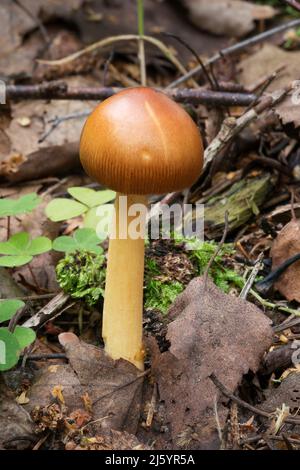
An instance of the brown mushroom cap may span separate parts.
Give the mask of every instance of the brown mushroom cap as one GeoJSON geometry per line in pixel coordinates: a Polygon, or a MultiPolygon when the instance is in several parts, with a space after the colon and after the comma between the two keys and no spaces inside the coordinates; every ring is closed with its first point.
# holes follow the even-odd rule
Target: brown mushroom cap
{"type": "Polygon", "coordinates": [[[183,189],[191,186],[197,179],[201,172],[203,164],[203,149],[202,140],[197,127],[189,115],[177,104],[162,93],[149,88],[138,87],[125,90],[109,98],[97,106],[88,118],[82,132],[80,146],[80,158],[83,166],[88,175],[100,183],[116,191],[126,194],[159,194],[183,189]]]}

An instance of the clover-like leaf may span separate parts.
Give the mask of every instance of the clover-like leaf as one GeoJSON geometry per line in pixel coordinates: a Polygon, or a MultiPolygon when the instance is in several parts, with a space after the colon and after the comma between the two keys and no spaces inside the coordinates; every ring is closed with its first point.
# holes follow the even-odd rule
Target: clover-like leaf
{"type": "Polygon", "coordinates": [[[0,303],[0,323],[3,322],[10,320],[14,315],[17,311],[25,305],[23,301],[15,299],[9,299],[7,300],[1,300],[0,303]]]}
{"type": "Polygon", "coordinates": [[[88,210],[87,206],[79,202],[64,198],[56,198],[51,201],[47,206],[45,211],[48,218],[52,221],[57,222],[70,219],[79,216],[84,213],[88,210]]]}
{"type": "Polygon", "coordinates": [[[0,266],[3,267],[8,267],[10,268],[23,266],[23,265],[27,264],[32,261],[32,256],[28,255],[15,255],[17,256],[11,255],[13,256],[4,256],[0,257],[0,266]]]}
{"type": "Polygon", "coordinates": [[[107,204],[98,207],[92,208],[85,214],[84,219],[84,228],[93,228],[96,232],[99,239],[104,240],[109,236],[109,232],[114,209],[114,204],[107,204]]]}
{"type": "Polygon", "coordinates": [[[0,266],[9,267],[14,267],[21,266],[28,263],[32,260],[33,256],[41,254],[46,252],[50,250],[52,246],[51,240],[45,237],[38,237],[31,241],[27,232],[21,232],[12,236],[8,241],[0,243],[0,254],[7,255],[0,257],[0,266]]]}
{"type": "Polygon", "coordinates": [[[68,189],[69,194],[80,202],[91,208],[108,203],[115,199],[116,195],[115,191],[110,190],[106,190],[96,191],[92,189],[88,188],[77,187],[73,187],[68,189]]]}
{"type": "Polygon", "coordinates": [[[50,239],[46,237],[42,236],[41,236],[32,240],[30,245],[27,250],[29,254],[33,256],[41,254],[50,251],[52,247],[52,243],[50,239]]]}
{"type": "Polygon", "coordinates": [[[68,253],[75,252],[77,248],[77,244],[72,236],[60,236],[53,241],[53,249],[57,251],[62,252],[68,253]]]}
{"type": "Polygon", "coordinates": [[[98,254],[101,254],[103,251],[102,247],[98,246],[101,241],[96,235],[95,230],[87,228],[82,228],[84,229],[79,229],[74,233],[73,237],[69,237],[65,236],[59,237],[53,242],[53,249],[57,251],[61,251],[67,253],[73,253],[76,251],[83,251],[83,250],[98,254]]]}
{"type": "Polygon", "coordinates": [[[17,340],[13,334],[9,332],[7,328],[2,327],[0,330],[0,371],[4,371],[10,369],[16,365],[18,361],[19,357],[20,346],[17,340]]]}
{"type": "Polygon", "coordinates": [[[14,216],[23,214],[28,213],[35,209],[41,201],[41,197],[38,197],[36,193],[31,193],[16,199],[11,199],[7,198],[3,199],[0,199],[0,217],[14,216]]]}
{"type": "Polygon", "coordinates": [[[36,337],[35,331],[31,329],[26,327],[17,326],[14,331],[13,334],[18,343],[21,350],[28,346],[35,341],[36,337]]]}

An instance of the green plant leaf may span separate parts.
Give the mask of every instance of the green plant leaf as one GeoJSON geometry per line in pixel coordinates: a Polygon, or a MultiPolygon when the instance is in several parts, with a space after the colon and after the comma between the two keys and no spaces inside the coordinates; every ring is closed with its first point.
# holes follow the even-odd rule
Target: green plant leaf
{"type": "Polygon", "coordinates": [[[4,371],[10,369],[16,365],[18,361],[19,357],[19,351],[20,347],[18,342],[12,333],[7,330],[9,329],[1,327],[0,330],[0,371],[4,371]]]}
{"type": "Polygon", "coordinates": [[[88,210],[87,206],[75,201],[68,199],[61,198],[57,198],[52,200],[47,206],[45,211],[48,218],[52,221],[57,222],[70,219],[79,216],[84,213],[88,210]]]}
{"type": "Polygon", "coordinates": [[[0,254],[11,255],[16,255],[21,253],[25,251],[28,247],[30,242],[29,238],[29,234],[26,232],[21,232],[12,236],[8,241],[0,243],[0,254]]]}
{"type": "Polygon", "coordinates": [[[74,239],[79,246],[83,246],[83,247],[95,245],[98,245],[100,241],[94,229],[82,228],[82,229],[78,229],[74,234],[74,239]]]}
{"type": "Polygon", "coordinates": [[[63,236],[56,238],[53,242],[53,249],[60,252],[70,253],[71,252],[75,252],[77,248],[77,244],[74,239],[73,237],[67,236],[63,236]]]}
{"type": "Polygon", "coordinates": [[[22,232],[14,235],[6,242],[0,243],[0,254],[9,255],[0,257],[0,266],[11,267],[21,266],[30,262],[33,256],[49,251],[52,247],[52,242],[46,237],[38,237],[30,241],[29,234],[26,232],[22,232]]]}
{"type": "Polygon", "coordinates": [[[16,199],[0,199],[0,217],[13,216],[28,213],[35,209],[41,201],[41,197],[38,197],[36,193],[31,193],[16,199]]]}
{"type": "Polygon", "coordinates": [[[32,261],[32,256],[28,255],[15,255],[11,256],[4,256],[0,257],[0,266],[5,267],[15,267],[22,266],[32,261]]]}
{"type": "Polygon", "coordinates": [[[104,240],[108,237],[110,225],[112,218],[113,214],[114,206],[113,204],[107,204],[102,206],[93,208],[86,213],[84,217],[84,228],[91,228],[95,230],[100,240],[104,240]]]}
{"type": "Polygon", "coordinates": [[[11,299],[7,300],[4,300],[0,301],[0,322],[4,322],[11,319],[17,311],[25,305],[23,301],[15,299],[11,299]]]}
{"type": "Polygon", "coordinates": [[[79,229],[74,233],[73,237],[69,237],[65,236],[59,237],[53,242],[53,249],[67,253],[73,253],[76,251],[86,251],[98,254],[101,254],[103,251],[102,247],[98,246],[101,241],[97,236],[94,229],[82,228],[84,229],[79,229]]]}
{"type": "Polygon", "coordinates": [[[46,237],[41,236],[32,240],[30,245],[27,250],[29,254],[33,256],[41,254],[50,251],[52,247],[52,243],[50,239],[46,237]]]}
{"type": "Polygon", "coordinates": [[[25,327],[17,326],[14,331],[13,334],[18,343],[21,350],[28,346],[35,341],[36,337],[34,330],[25,327]]]}
{"type": "Polygon", "coordinates": [[[108,203],[115,199],[116,195],[115,191],[109,190],[95,191],[95,190],[88,188],[77,187],[73,187],[68,189],[69,194],[80,202],[91,208],[108,203]]]}

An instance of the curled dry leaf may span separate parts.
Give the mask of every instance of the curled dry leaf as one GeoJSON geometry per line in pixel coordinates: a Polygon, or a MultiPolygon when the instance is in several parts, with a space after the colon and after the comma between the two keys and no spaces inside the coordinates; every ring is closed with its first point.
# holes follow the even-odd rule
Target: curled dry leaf
{"type": "MultiPolygon", "coordinates": [[[[270,255],[272,259],[272,270],[274,270],[289,258],[299,253],[300,253],[300,220],[296,219],[292,219],[279,233],[273,244],[270,255]]],[[[274,286],[287,300],[296,300],[300,303],[300,262],[299,260],[286,269],[274,286]]]]}
{"type": "Polygon", "coordinates": [[[170,309],[169,314],[173,321],[169,324],[167,338],[171,344],[169,351],[163,353],[154,365],[154,372],[159,386],[160,406],[165,409],[164,424],[170,428],[172,439],[171,449],[217,449],[220,444],[217,431],[216,416],[217,411],[221,429],[224,425],[229,410],[224,405],[224,398],[209,378],[213,372],[228,389],[234,392],[245,374],[250,370],[256,372],[263,354],[272,343],[272,331],[269,319],[253,304],[235,297],[224,294],[209,279],[205,290],[204,278],[195,278],[178,298],[170,309]]]}
{"type": "Polygon", "coordinates": [[[266,5],[264,6],[238,0],[210,0],[208,3],[207,0],[183,0],[184,5],[188,8],[190,20],[201,29],[208,31],[214,34],[235,37],[240,37],[250,32],[255,26],[255,20],[264,20],[269,19],[275,16],[276,10],[270,6],[266,5]]]}

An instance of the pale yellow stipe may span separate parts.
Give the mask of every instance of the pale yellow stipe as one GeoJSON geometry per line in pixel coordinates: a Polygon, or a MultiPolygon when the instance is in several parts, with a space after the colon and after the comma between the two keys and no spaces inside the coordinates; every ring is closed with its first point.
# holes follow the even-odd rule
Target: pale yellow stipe
{"type": "MultiPolygon", "coordinates": [[[[116,360],[122,358],[132,363],[142,371],[144,367],[143,332],[142,326],[143,304],[144,253],[145,245],[143,237],[135,240],[129,237],[122,239],[118,238],[119,224],[120,194],[117,194],[115,205],[116,225],[116,238],[110,240],[108,254],[108,261],[106,279],[102,334],[105,345],[105,350],[110,357],[116,360]]],[[[143,196],[128,195],[127,200],[128,210],[131,205],[137,203],[147,205],[147,198],[143,196]]],[[[128,227],[134,218],[124,214],[120,214],[128,227]]]]}

